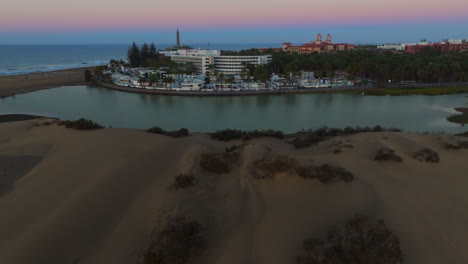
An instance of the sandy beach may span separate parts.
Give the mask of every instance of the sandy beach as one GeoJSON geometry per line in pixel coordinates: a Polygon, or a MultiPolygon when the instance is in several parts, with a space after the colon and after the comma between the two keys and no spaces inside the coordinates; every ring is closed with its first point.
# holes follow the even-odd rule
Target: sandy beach
{"type": "Polygon", "coordinates": [[[154,235],[171,217],[181,216],[198,221],[203,226],[206,248],[200,256],[191,259],[190,263],[295,263],[296,256],[303,254],[302,241],[308,237],[324,237],[331,226],[342,223],[356,213],[364,214],[373,219],[384,219],[387,225],[399,237],[405,263],[467,263],[468,223],[467,163],[468,149],[446,149],[446,143],[456,144],[468,139],[449,135],[374,132],[334,138],[306,148],[296,149],[281,139],[261,138],[248,141],[237,150],[238,158],[230,163],[230,173],[216,174],[202,170],[199,165],[201,155],[208,153],[223,153],[226,147],[243,144],[239,141],[222,142],[213,140],[207,134],[192,134],[188,137],[175,138],[127,129],[103,129],[91,131],[80,131],[51,124],[49,119],[35,119],[26,121],[0,123],[0,226],[0,263],[41,263],[143,263],[143,255],[154,235]],[[271,179],[261,180],[252,177],[251,169],[256,160],[286,155],[302,163],[320,164],[325,163],[341,167],[354,174],[354,181],[323,183],[315,179],[305,179],[290,173],[279,173],[271,179]],[[391,148],[402,158],[402,162],[374,161],[376,150],[383,147],[391,148]],[[180,190],[173,189],[175,175],[192,173],[197,178],[194,186],[180,190]],[[440,155],[440,163],[423,162],[413,158],[413,154],[422,148],[430,148],[440,155]],[[340,142],[346,144],[338,154],[333,151],[340,142]]]}
{"type": "MultiPolygon", "coordinates": [[[[56,71],[18,75],[0,77],[0,97],[6,97],[18,94],[26,93],[35,91],[63,86],[81,85],[86,83],[84,79],[84,72],[86,68],[78,68],[74,69],[69,69],[56,71]]],[[[93,68],[86,67],[91,70],[93,68]]]]}

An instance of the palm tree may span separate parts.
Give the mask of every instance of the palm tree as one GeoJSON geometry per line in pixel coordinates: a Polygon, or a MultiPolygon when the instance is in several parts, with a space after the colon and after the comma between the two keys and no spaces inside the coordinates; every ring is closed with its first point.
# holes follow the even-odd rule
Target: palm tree
{"type": "Polygon", "coordinates": [[[175,81],[173,77],[167,77],[163,79],[163,81],[166,85],[166,90],[167,88],[171,89],[171,84],[175,81]]]}
{"type": "Polygon", "coordinates": [[[227,77],[225,81],[230,84],[229,87],[230,88],[231,88],[232,90],[235,79],[233,76],[228,76],[230,77],[227,77]]]}
{"type": "Polygon", "coordinates": [[[156,87],[159,81],[159,79],[157,75],[156,74],[152,74],[150,77],[149,83],[150,82],[151,84],[149,85],[154,84],[154,87],[156,87]]]}
{"type": "Polygon", "coordinates": [[[214,74],[214,70],[215,68],[214,64],[209,64],[208,67],[209,71],[211,75],[214,74]]]}
{"type": "Polygon", "coordinates": [[[138,80],[138,83],[140,84],[141,88],[145,82],[146,84],[146,79],[144,77],[140,77],[138,80]]]}

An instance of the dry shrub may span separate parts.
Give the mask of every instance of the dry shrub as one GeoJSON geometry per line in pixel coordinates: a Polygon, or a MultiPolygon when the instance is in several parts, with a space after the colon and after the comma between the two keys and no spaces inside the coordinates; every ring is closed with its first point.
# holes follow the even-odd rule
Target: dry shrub
{"type": "Polygon", "coordinates": [[[468,141],[460,141],[454,144],[448,143],[445,144],[445,148],[449,150],[455,150],[468,149],[468,141]]]}
{"type": "MultiPolygon", "coordinates": [[[[203,154],[201,157],[199,164],[200,168],[204,170],[209,172],[218,174],[229,173],[230,169],[228,164],[225,160],[223,155],[211,153],[209,154],[203,154]]],[[[228,154],[227,152],[226,155],[228,154]]]]}
{"type": "Polygon", "coordinates": [[[423,149],[415,153],[414,153],[413,157],[418,160],[421,161],[436,163],[440,162],[440,158],[437,152],[430,150],[432,149],[425,148],[427,149],[423,149]]]}
{"type": "Polygon", "coordinates": [[[379,149],[374,159],[374,160],[381,161],[392,161],[401,162],[403,161],[401,157],[395,153],[396,152],[392,149],[386,148],[382,148],[380,149],[379,149]]]}
{"type": "Polygon", "coordinates": [[[189,135],[189,133],[188,129],[184,128],[182,128],[176,131],[166,131],[159,127],[152,127],[148,129],[147,128],[146,132],[151,133],[163,135],[168,136],[175,138],[181,137],[185,137],[189,135]]]}
{"type": "Polygon", "coordinates": [[[178,217],[169,220],[164,230],[158,233],[155,239],[150,245],[145,255],[145,264],[181,264],[188,263],[193,256],[199,256],[203,251],[205,247],[205,240],[202,235],[203,230],[202,225],[195,221],[188,221],[183,217],[178,217]]]}
{"type": "Polygon", "coordinates": [[[194,186],[194,185],[196,181],[195,177],[191,174],[181,174],[177,176],[176,176],[174,180],[174,184],[176,191],[177,189],[181,189],[188,188],[194,186]]]}
{"type": "Polygon", "coordinates": [[[334,167],[327,164],[324,164],[320,166],[302,166],[297,168],[296,171],[298,175],[306,179],[317,179],[323,183],[329,183],[334,181],[338,181],[351,182],[354,180],[354,176],[348,171],[342,168],[338,167],[334,167]]]}
{"type": "Polygon", "coordinates": [[[62,121],[57,124],[62,125],[63,125],[67,128],[71,128],[79,130],[93,130],[100,129],[104,128],[104,127],[96,123],[91,120],[80,118],[79,120],[73,121],[65,120],[67,121],[62,121]]]}
{"type": "Polygon", "coordinates": [[[327,240],[323,240],[311,238],[303,240],[303,247],[306,255],[297,257],[297,263],[304,264],[361,264],[365,263],[380,264],[401,264],[403,261],[403,255],[400,246],[399,238],[390,230],[386,226],[383,220],[378,221],[375,225],[370,224],[367,217],[357,215],[340,228],[335,227],[329,230],[327,240]]]}
{"type": "Polygon", "coordinates": [[[280,156],[270,159],[264,159],[254,162],[253,167],[251,172],[254,178],[259,179],[269,179],[273,178],[274,174],[294,171],[297,165],[296,159],[288,157],[283,155],[284,156],[280,156]]]}

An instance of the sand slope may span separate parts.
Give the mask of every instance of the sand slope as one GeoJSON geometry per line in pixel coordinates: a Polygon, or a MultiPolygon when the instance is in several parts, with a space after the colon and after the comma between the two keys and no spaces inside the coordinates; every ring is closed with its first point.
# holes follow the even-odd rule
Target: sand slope
{"type": "Polygon", "coordinates": [[[452,136],[442,135],[421,135],[398,133],[367,133],[344,138],[336,138],[309,148],[297,150],[280,140],[263,138],[251,141],[242,148],[240,160],[233,164],[233,171],[227,175],[213,175],[200,170],[197,165],[200,154],[224,151],[226,147],[240,142],[219,143],[202,134],[176,139],[127,129],[107,129],[95,131],[77,131],[55,126],[38,126],[44,119],[0,124],[0,157],[41,157],[40,161],[16,181],[0,200],[0,263],[138,263],[152,235],[170,216],[182,215],[200,222],[205,228],[208,249],[192,263],[294,263],[296,255],[302,254],[301,242],[306,237],[323,237],[332,225],[343,223],[356,212],[385,220],[388,226],[400,237],[405,263],[468,263],[468,227],[468,191],[468,150],[445,150],[442,144],[452,136]],[[328,163],[340,166],[352,172],[356,179],[351,183],[334,183],[325,185],[316,180],[306,180],[294,175],[278,175],[272,180],[254,180],[249,173],[253,160],[287,154],[305,163],[328,163]],[[176,174],[193,172],[198,181],[195,187],[185,190],[174,191],[171,187],[176,174]],[[430,164],[414,160],[411,154],[422,147],[428,147],[438,152],[441,158],[440,164],[430,164]],[[373,161],[374,153],[382,146],[393,148],[405,161],[400,163],[373,161]],[[332,154],[329,144],[338,139],[354,146],[338,154],[332,154]]]}
{"type": "Polygon", "coordinates": [[[87,67],[85,68],[79,68],[62,70],[39,73],[34,73],[0,77],[0,97],[6,97],[18,94],[26,93],[40,90],[65,86],[71,86],[85,84],[84,75],[85,69],[87,68],[93,71],[95,67],[87,67]]]}

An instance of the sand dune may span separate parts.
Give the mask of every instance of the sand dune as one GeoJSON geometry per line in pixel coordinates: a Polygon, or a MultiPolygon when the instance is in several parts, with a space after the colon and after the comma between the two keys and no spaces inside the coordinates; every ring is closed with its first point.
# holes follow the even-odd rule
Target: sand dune
{"type": "Polygon", "coordinates": [[[38,157],[38,162],[17,172],[9,190],[0,197],[0,263],[139,263],[153,235],[172,216],[182,215],[203,224],[207,245],[202,255],[193,259],[190,263],[295,263],[295,257],[303,253],[301,245],[303,239],[309,237],[324,237],[329,227],[344,222],[356,213],[365,214],[374,219],[382,218],[400,238],[405,263],[468,263],[466,247],[468,243],[468,194],[465,189],[468,184],[468,150],[445,150],[445,142],[463,140],[449,135],[426,135],[399,133],[369,133],[334,138],[311,147],[298,150],[281,140],[265,138],[250,141],[240,149],[240,158],[231,164],[231,173],[219,175],[208,173],[199,168],[198,162],[202,153],[221,153],[227,147],[241,142],[220,143],[201,133],[178,139],[128,129],[107,129],[92,131],[77,131],[53,125],[43,126],[43,119],[0,124],[0,165],[11,171],[12,162],[6,162],[5,157],[38,157]],[[285,173],[276,175],[272,180],[257,180],[252,177],[250,172],[254,160],[286,154],[301,163],[316,164],[326,163],[342,167],[353,173],[355,179],[352,183],[336,182],[327,184],[285,173]],[[175,176],[182,173],[193,173],[197,180],[195,186],[184,190],[171,189],[175,176]],[[422,148],[429,148],[439,153],[441,161],[435,164],[415,160],[412,154],[422,148]],[[401,163],[373,160],[376,152],[381,147],[391,148],[404,159],[401,163]],[[335,155],[330,145],[339,140],[353,147],[343,147],[341,153],[335,155]]]}
{"type": "Polygon", "coordinates": [[[46,89],[59,87],[86,84],[84,77],[84,72],[86,68],[90,69],[92,71],[95,67],[87,67],[85,68],[81,68],[61,70],[39,73],[34,73],[0,77],[0,98],[4,97],[46,89]]]}

